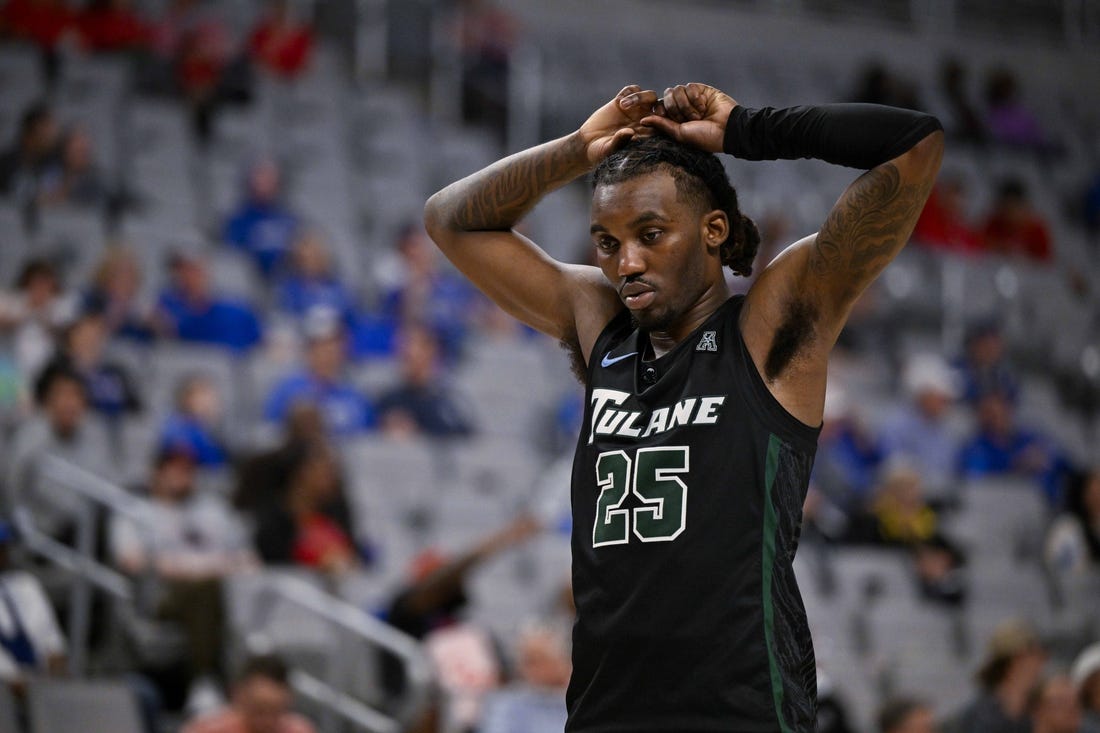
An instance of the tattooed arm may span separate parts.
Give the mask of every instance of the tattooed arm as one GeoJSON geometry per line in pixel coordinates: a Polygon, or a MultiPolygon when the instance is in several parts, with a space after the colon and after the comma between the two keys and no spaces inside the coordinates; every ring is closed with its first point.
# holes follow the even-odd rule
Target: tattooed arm
{"type": "Polygon", "coordinates": [[[905,245],[933,184],[943,153],[943,135],[933,118],[888,108],[862,105],[745,110],[723,92],[703,84],[687,84],[665,90],[657,115],[642,121],[679,140],[713,152],[723,151],[750,160],[809,157],[869,170],[850,185],[832,209],[819,232],[790,246],[765,268],[748,293],[741,315],[742,334],[757,367],[773,395],[796,417],[813,426],[821,421],[828,356],[857,298],[905,245]]]}
{"type": "Polygon", "coordinates": [[[657,94],[630,85],[592,115],[575,133],[507,157],[449,186],[432,196],[425,206],[425,224],[430,235],[447,257],[483,292],[510,314],[541,331],[579,346],[586,359],[598,332],[622,305],[614,291],[596,268],[567,265],[553,260],[535,244],[512,229],[548,193],[583,175],[637,132],[639,119],[647,114],[657,100],[657,94]]]}
{"type": "Polygon", "coordinates": [[[857,298],[900,251],[909,238],[937,175],[943,151],[943,133],[938,131],[926,136],[907,152],[864,173],[850,185],[831,210],[819,232],[788,247],[764,271],[749,291],[742,317],[743,335],[759,370],[774,395],[787,410],[806,423],[815,425],[821,422],[828,355],[836,341],[857,298]]]}

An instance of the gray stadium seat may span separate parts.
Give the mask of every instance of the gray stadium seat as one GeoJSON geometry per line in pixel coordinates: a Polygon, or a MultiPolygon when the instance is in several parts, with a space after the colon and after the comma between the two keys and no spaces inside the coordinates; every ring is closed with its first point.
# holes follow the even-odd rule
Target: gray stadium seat
{"type": "Polygon", "coordinates": [[[30,723],[30,733],[142,733],[143,729],[136,701],[132,689],[120,682],[43,678],[36,678],[30,682],[28,690],[28,704],[30,723]]]}
{"type": "Polygon", "coordinates": [[[22,729],[17,717],[17,713],[16,702],[12,693],[7,685],[0,685],[0,731],[7,733],[21,733],[22,729]]]}

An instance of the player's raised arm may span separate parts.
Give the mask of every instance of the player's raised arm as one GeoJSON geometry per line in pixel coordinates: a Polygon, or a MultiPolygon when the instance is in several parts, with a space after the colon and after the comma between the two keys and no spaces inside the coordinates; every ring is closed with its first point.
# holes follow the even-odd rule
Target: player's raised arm
{"type": "Polygon", "coordinates": [[[747,109],[712,86],[690,84],[665,91],[662,114],[644,121],[683,142],[748,160],[811,158],[867,170],[847,188],[830,212],[819,232],[792,245],[765,269],[748,294],[742,318],[743,336],[757,365],[773,393],[788,410],[811,425],[820,421],[828,356],[856,299],[906,244],[933,184],[944,152],[942,127],[934,117],[919,112],[865,104],[839,104],[778,109],[747,109]]]}
{"type": "Polygon", "coordinates": [[[557,338],[578,342],[586,358],[598,331],[621,306],[615,292],[597,269],[565,265],[554,260],[529,240],[513,231],[513,227],[547,194],[582,175],[637,133],[640,119],[649,114],[658,97],[655,93],[630,85],[592,115],[575,133],[509,156],[435,193],[425,206],[425,223],[429,234],[449,259],[478,287],[506,311],[535,328],[557,338]]]}

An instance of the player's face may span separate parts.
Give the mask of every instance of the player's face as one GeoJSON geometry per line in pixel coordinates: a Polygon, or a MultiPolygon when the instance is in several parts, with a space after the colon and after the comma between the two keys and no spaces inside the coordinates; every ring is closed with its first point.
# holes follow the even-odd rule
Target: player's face
{"type": "Polygon", "coordinates": [[[650,330],[668,330],[722,277],[716,246],[710,249],[704,241],[706,215],[678,197],[675,179],[668,172],[658,171],[618,183],[599,185],[594,192],[591,211],[591,235],[597,251],[597,263],[639,325],[650,330]]]}

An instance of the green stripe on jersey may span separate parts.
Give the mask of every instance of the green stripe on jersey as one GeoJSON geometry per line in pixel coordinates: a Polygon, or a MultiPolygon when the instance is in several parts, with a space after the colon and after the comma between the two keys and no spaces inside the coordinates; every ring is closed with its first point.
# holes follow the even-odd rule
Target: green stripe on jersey
{"type": "Polygon", "coordinates": [[[772,433],[769,437],[766,460],[765,479],[762,582],[764,625],[773,699],[775,710],[781,733],[792,733],[782,714],[784,690],[775,650],[774,629],[774,615],[772,599],[772,582],[776,550],[778,520],[772,497],[772,492],[778,469],[779,457],[782,441],[772,433]]]}

